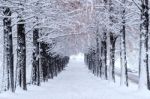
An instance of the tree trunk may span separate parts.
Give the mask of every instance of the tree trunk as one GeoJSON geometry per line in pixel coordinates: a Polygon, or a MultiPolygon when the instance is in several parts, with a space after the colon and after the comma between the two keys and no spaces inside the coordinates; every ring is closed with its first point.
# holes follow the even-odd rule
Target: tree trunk
{"type": "MultiPolygon", "coordinates": [[[[109,31],[109,35],[110,49],[110,67],[109,72],[110,76],[110,80],[113,80],[115,83],[115,65],[114,67],[115,63],[115,45],[117,37],[114,32],[113,34],[111,31],[109,31]]],[[[114,5],[112,1],[113,0],[109,0],[108,2],[109,6],[109,11],[110,15],[109,18],[110,24],[109,24],[111,28],[113,25],[115,20],[115,16],[113,15],[114,11],[114,5]]]]}
{"type": "MultiPolygon", "coordinates": [[[[122,47],[120,47],[124,49],[121,49],[121,54],[122,52],[121,56],[122,58],[121,57],[122,61],[121,74],[121,84],[123,84],[124,83],[127,87],[128,85],[128,76],[127,65],[126,50],[126,22],[125,13],[126,15],[125,7],[122,7],[122,26],[121,35],[121,39],[122,45],[121,43],[122,47]]],[[[127,0],[122,0],[122,2],[125,6],[126,1],[127,0]]]]}
{"type": "Polygon", "coordinates": [[[95,63],[96,68],[95,66],[96,71],[96,75],[102,77],[102,71],[103,73],[102,68],[102,61],[100,57],[100,43],[99,30],[97,28],[96,41],[96,50],[95,54],[96,52],[95,61],[96,65],[95,63]]]}
{"type": "Polygon", "coordinates": [[[101,61],[102,59],[102,65],[104,68],[104,73],[105,79],[108,79],[107,74],[107,33],[105,31],[103,34],[103,38],[101,42],[101,52],[102,50],[101,55],[101,59],[102,57],[101,61]]]}
{"type": "Polygon", "coordinates": [[[48,81],[48,70],[47,72],[48,68],[48,57],[50,56],[46,55],[49,53],[46,52],[48,47],[48,45],[42,42],[41,44],[40,42],[40,46],[41,52],[40,50],[41,58],[41,62],[42,76],[44,78],[42,78],[44,82],[47,81],[48,81]]]}
{"type": "Polygon", "coordinates": [[[117,37],[112,33],[110,31],[110,80],[113,80],[115,83],[115,45],[117,37]]]}
{"type": "Polygon", "coordinates": [[[32,67],[33,65],[32,70],[32,84],[34,84],[40,86],[40,73],[39,60],[39,44],[38,40],[39,36],[39,29],[35,28],[37,29],[34,29],[33,34],[33,48],[34,46],[33,53],[33,60],[32,67]]]}
{"type": "Polygon", "coordinates": [[[18,35],[17,40],[18,45],[17,52],[18,58],[17,56],[18,60],[17,58],[18,61],[19,73],[19,79],[18,77],[19,81],[19,85],[24,89],[22,90],[27,90],[26,79],[26,45],[25,30],[25,26],[24,22],[26,22],[24,20],[20,18],[20,20],[18,24],[17,25],[17,37],[18,35]]]}
{"type": "Polygon", "coordinates": [[[3,12],[5,16],[3,20],[4,28],[4,47],[6,48],[4,48],[6,52],[5,53],[4,58],[6,55],[6,61],[4,62],[8,62],[5,64],[7,65],[6,69],[8,74],[7,75],[7,81],[8,79],[7,84],[8,82],[7,87],[9,90],[10,88],[13,93],[15,91],[14,82],[14,71],[13,56],[13,46],[12,33],[11,18],[11,12],[10,8],[6,7],[5,7],[3,12]]]}
{"type": "Polygon", "coordinates": [[[143,88],[145,85],[145,83],[147,83],[147,88],[150,89],[149,69],[148,57],[149,59],[148,52],[148,46],[149,48],[148,44],[149,38],[148,39],[149,35],[149,2],[148,0],[144,0],[140,2],[142,2],[141,9],[142,7],[141,12],[141,21],[144,23],[141,23],[140,30],[141,30],[140,39],[140,46],[139,61],[139,88],[143,88]],[[145,80],[146,78],[146,81],[145,80]]]}

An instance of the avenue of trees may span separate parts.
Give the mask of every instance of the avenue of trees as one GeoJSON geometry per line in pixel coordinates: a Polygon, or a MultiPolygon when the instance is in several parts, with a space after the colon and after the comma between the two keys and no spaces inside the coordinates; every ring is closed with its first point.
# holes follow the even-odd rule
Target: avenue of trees
{"type": "Polygon", "coordinates": [[[129,79],[128,74],[129,70],[128,63],[130,55],[126,51],[130,48],[126,46],[131,42],[138,43],[137,49],[139,60],[137,61],[138,65],[139,88],[141,89],[145,87],[150,90],[149,59],[149,0],[0,0],[0,30],[3,40],[2,38],[0,42],[1,44],[0,48],[3,49],[2,54],[1,62],[3,62],[2,66],[0,67],[2,71],[1,75],[2,83],[2,91],[10,90],[14,93],[17,87],[21,87],[23,90],[27,90],[27,85],[30,84],[40,86],[41,82],[45,82],[54,77],[58,75],[66,66],[69,61],[69,56],[76,53],[80,52],[85,53],[85,62],[90,70],[96,75],[111,81],[116,82],[116,77],[115,79],[116,71],[116,57],[119,57],[120,63],[120,69],[121,77],[120,84],[123,85],[129,86],[129,79]],[[31,80],[27,82],[28,68],[30,68],[31,72],[31,80]],[[136,38],[131,40],[130,37],[136,38]],[[138,39],[138,42],[133,41],[138,39]]]}
{"type": "Polygon", "coordinates": [[[54,44],[49,44],[43,41],[39,41],[39,39],[42,35],[42,28],[38,27],[40,23],[38,23],[38,19],[40,19],[40,17],[38,17],[38,14],[42,14],[42,12],[37,13],[39,12],[36,10],[41,9],[37,6],[41,7],[44,2],[45,7],[47,3],[42,1],[36,1],[34,2],[30,1],[30,5],[26,0],[16,0],[12,1],[6,0],[1,0],[0,3],[2,5],[0,5],[2,13],[1,13],[3,31],[0,32],[3,33],[3,45],[4,43],[3,49],[4,47],[3,56],[3,66],[0,68],[3,68],[3,72],[2,79],[3,87],[2,91],[12,90],[10,91],[14,92],[18,86],[22,88],[23,90],[27,90],[27,84],[31,84],[35,85],[40,86],[41,82],[44,82],[49,80],[47,79],[51,79],[56,76],[62,71],[69,61],[69,57],[67,56],[62,56],[58,54],[52,53],[51,54],[48,50],[52,48],[54,44]],[[27,62],[27,55],[29,55],[27,51],[27,42],[33,43],[30,45],[31,57],[32,62],[31,60],[32,65],[31,76],[31,81],[27,83],[27,64],[28,66],[27,62]],[[31,35],[32,33],[32,36],[28,37],[26,36],[29,31],[31,35]],[[13,28],[16,28],[16,34],[13,34],[13,28]],[[30,10],[32,6],[36,7],[30,12],[30,10]],[[30,28],[27,23],[29,23],[29,25],[35,25],[30,28]],[[34,18],[28,22],[28,18],[34,18]],[[17,64],[13,64],[15,60],[17,64]],[[16,54],[16,59],[13,58],[16,54]],[[16,50],[15,47],[15,45],[17,45],[16,50]],[[15,43],[12,41],[16,41],[15,43]],[[15,52],[13,51],[15,48],[15,52]],[[29,22],[32,21],[31,23],[29,22]],[[28,28],[28,32],[27,31],[28,28]]]}
{"type": "MultiPolygon", "coordinates": [[[[91,47],[89,51],[85,55],[85,61],[88,66],[89,69],[96,75],[111,81],[116,82],[116,80],[115,76],[117,72],[120,72],[120,84],[123,85],[129,86],[129,77],[128,73],[129,73],[128,61],[133,61],[131,60],[127,61],[127,44],[133,42],[134,44],[138,43],[139,46],[137,52],[139,52],[138,56],[139,58],[140,59],[134,62],[138,62],[138,78],[139,88],[141,89],[147,86],[147,89],[150,89],[149,60],[149,1],[147,0],[105,0],[101,1],[97,0],[98,7],[95,11],[96,16],[93,18],[95,18],[93,22],[96,26],[95,30],[96,40],[95,38],[96,43],[94,48],[91,47]],[[115,67],[116,57],[120,57],[120,70],[116,72],[116,65],[115,67]],[[130,39],[128,38],[133,36],[138,37],[138,42],[134,39],[130,39]]],[[[128,55],[129,57],[133,57],[130,55],[128,55]]],[[[132,46],[130,44],[130,46],[128,48],[132,46]]],[[[136,56],[134,57],[137,57],[137,53],[136,56]]]]}

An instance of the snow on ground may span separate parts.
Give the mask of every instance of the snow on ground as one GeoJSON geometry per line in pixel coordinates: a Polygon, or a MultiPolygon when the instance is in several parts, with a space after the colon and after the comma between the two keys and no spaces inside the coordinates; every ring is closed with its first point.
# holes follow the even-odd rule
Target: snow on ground
{"type": "Polygon", "coordinates": [[[52,80],[48,80],[50,81],[46,83],[43,83],[41,87],[34,86],[30,86],[28,87],[28,91],[17,90],[17,92],[13,94],[14,93],[9,92],[1,93],[0,95],[0,99],[121,99],[150,99],[150,92],[148,91],[138,91],[136,87],[135,86],[129,87],[131,88],[120,87],[119,84],[115,84],[111,82],[103,80],[102,80],[99,78],[94,76],[87,68],[84,63],[82,55],[80,54],[78,57],[72,56],[69,64],[68,65],[68,66],[59,76],[52,80]]]}

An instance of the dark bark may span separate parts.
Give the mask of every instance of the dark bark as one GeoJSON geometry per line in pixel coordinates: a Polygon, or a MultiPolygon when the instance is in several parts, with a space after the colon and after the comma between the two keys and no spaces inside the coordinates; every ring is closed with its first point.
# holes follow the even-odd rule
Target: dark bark
{"type": "Polygon", "coordinates": [[[41,47],[40,45],[41,49],[40,47],[41,51],[40,53],[41,55],[41,61],[42,75],[44,83],[46,81],[48,81],[48,70],[47,72],[48,68],[48,57],[49,57],[47,53],[48,45],[49,44],[46,44],[42,42],[41,44],[40,42],[41,47]]]}
{"type": "Polygon", "coordinates": [[[112,70],[111,71],[112,79],[115,83],[115,46],[116,40],[117,38],[115,34],[111,33],[110,34],[110,65],[112,70]]]}
{"type": "Polygon", "coordinates": [[[18,60],[19,74],[19,79],[18,77],[19,81],[19,85],[24,89],[22,90],[27,90],[26,79],[26,45],[25,30],[25,26],[24,22],[26,22],[24,20],[20,18],[20,20],[18,24],[17,25],[17,41],[18,45],[17,52],[18,58],[17,56],[18,60]]]}
{"type": "MultiPolygon", "coordinates": [[[[140,81],[139,85],[140,84],[143,82],[143,84],[145,83],[141,80],[141,77],[145,77],[143,75],[143,71],[144,73],[146,69],[146,76],[147,84],[147,88],[150,89],[150,85],[149,70],[149,64],[148,60],[149,56],[148,54],[148,50],[149,44],[148,46],[149,38],[149,2],[148,0],[144,0],[140,2],[142,3],[141,6],[141,21],[143,21],[143,23],[141,23],[140,28],[141,32],[140,37],[140,54],[139,58],[140,56],[139,61],[139,75],[140,79],[139,83],[140,81]]],[[[140,86],[142,87],[141,84],[140,86]]]]}
{"type": "Polygon", "coordinates": [[[33,57],[32,70],[32,84],[34,84],[40,86],[40,73],[39,60],[39,41],[38,43],[39,35],[39,29],[35,28],[37,29],[34,29],[33,34],[33,48],[34,46],[33,53],[33,57]]]}
{"type": "Polygon", "coordinates": [[[96,42],[96,53],[95,51],[96,57],[95,55],[95,60],[96,64],[95,62],[96,68],[95,66],[96,75],[101,77],[102,75],[102,65],[101,61],[102,63],[100,56],[100,39],[98,38],[100,38],[98,33],[99,31],[97,29],[96,42]]]}
{"type": "Polygon", "coordinates": [[[108,79],[107,75],[108,77],[107,70],[107,33],[105,32],[104,31],[103,36],[101,43],[101,54],[102,60],[102,64],[104,68],[104,73],[105,79],[108,79]]]}
{"type": "Polygon", "coordinates": [[[5,53],[6,56],[7,74],[8,72],[7,77],[8,75],[8,79],[7,83],[8,81],[7,87],[9,90],[10,88],[13,93],[15,91],[14,82],[14,70],[13,55],[13,46],[12,33],[11,18],[11,12],[10,8],[6,7],[5,6],[3,13],[5,16],[3,20],[4,30],[4,46],[6,50],[5,49],[6,53],[5,51],[6,55],[5,53]]]}
{"type": "MultiPolygon", "coordinates": [[[[125,81],[123,81],[126,85],[127,87],[128,85],[128,76],[127,63],[126,49],[126,18],[125,17],[126,11],[124,7],[122,9],[122,29],[121,33],[122,33],[121,37],[122,39],[122,46],[123,44],[122,49],[123,47],[122,52],[123,50],[122,55],[123,63],[122,67],[123,65],[122,69],[122,73],[126,73],[125,74],[122,74],[122,78],[123,76],[124,75],[125,75],[125,81]]],[[[126,1],[127,0],[123,0],[122,2],[125,6],[126,1]]],[[[123,77],[122,79],[124,79],[123,77]]]]}

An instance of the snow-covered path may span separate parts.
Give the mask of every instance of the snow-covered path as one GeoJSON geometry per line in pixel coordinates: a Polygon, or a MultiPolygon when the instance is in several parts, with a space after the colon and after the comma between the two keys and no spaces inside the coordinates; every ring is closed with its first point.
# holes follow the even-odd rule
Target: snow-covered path
{"type": "Polygon", "coordinates": [[[0,99],[121,99],[119,98],[126,99],[150,99],[150,92],[144,91],[146,92],[141,91],[137,91],[137,89],[133,87],[134,88],[120,88],[118,84],[114,84],[110,82],[103,80],[100,79],[100,78],[93,76],[93,74],[89,72],[89,71],[83,62],[83,60],[78,60],[74,58],[73,57],[68,65],[68,66],[59,76],[52,80],[48,80],[50,81],[46,83],[43,83],[41,87],[31,86],[30,85],[27,92],[26,92],[19,90],[14,94],[13,94],[10,92],[8,92],[0,94],[0,99]]]}

